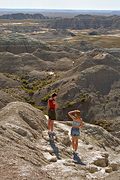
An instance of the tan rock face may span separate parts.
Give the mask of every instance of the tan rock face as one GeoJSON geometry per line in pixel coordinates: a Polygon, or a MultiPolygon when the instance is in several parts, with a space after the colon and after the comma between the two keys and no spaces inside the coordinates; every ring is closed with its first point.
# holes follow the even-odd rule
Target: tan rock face
{"type": "MultiPolygon", "coordinates": [[[[71,179],[72,180],[76,177],[76,180],[85,180],[94,178],[98,178],[97,179],[106,177],[112,171],[116,172],[116,176],[118,178],[117,172],[119,172],[119,163],[115,160],[118,155],[112,148],[110,149],[106,146],[106,150],[105,152],[104,147],[100,147],[98,143],[98,136],[96,136],[96,131],[98,135],[99,133],[99,138],[104,139],[106,135],[103,129],[96,126],[87,124],[85,129],[81,133],[79,141],[78,150],[78,154],[73,156],[71,147],[69,143],[70,141],[70,124],[59,122],[55,122],[55,126],[54,130],[56,135],[54,140],[51,140],[48,135],[47,126],[47,120],[42,112],[36,109],[30,105],[25,103],[19,102],[14,102],[9,104],[0,111],[0,172],[0,178],[7,180],[19,179],[42,180],[52,179],[61,180],[59,179],[67,180],[71,179]],[[88,134],[90,128],[91,130],[91,135],[88,134]],[[85,138],[86,140],[88,143],[85,142],[85,138]],[[114,158],[114,162],[112,161],[114,158]]],[[[107,136],[110,142],[112,141],[110,134],[108,132],[107,136]]],[[[116,141],[115,146],[120,141],[116,141]]]]}
{"type": "Polygon", "coordinates": [[[42,154],[35,145],[34,142],[41,138],[42,134],[42,129],[43,131],[46,127],[46,120],[42,112],[35,109],[30,105],[24,103],[16,102],[10,104],[1,110],[0,115],[0,155],[1,153],[0,160],[0,178],[5,180],[10,179],[14,179],[21,178],[21,179],[34,177],[36,179],[40,178],[39,177],[40,175],[41,179],[48,179],[48,176],[38,168],[42,165],[47,163],[47,160],[45,160],[42,154]]]}
{"type": "Polygon", "coordinates": [[[10,96],[10,94],[5,92],[2,90],[0,90],[0,95],[1,93],[0,100],[0,109],[7,105],[7,104],[16,100],[13,96],[10,96]]]}
{"type": "Polygon", "coordinates": [[[68,147],[70,147],[71,143],[71,141],[70,137],[68,133],[68,131],[65,131],[61,141],[63,142],[61,143],[68,147]]]}
{"type": "Polygon", "coordinates": [[[117,171],[119,168],[120,164],[116,163],[117,162],[113,162],[108,165],[112,168],[113,171],[117,171]]]}
{"type": "Polygon", "coordinates": [[[107,167],[105,170],[106,173],[111,173],[112,172],[112,168],[111,167],[107,167]]]}
{"type": "Polygon", "coordinates": [[[111,172],[108,176],[103,179],[108,180],[115,180],[113,179],[118,180],[120,179],[120,172],[111,172]]]}
{"type": "Polygon", "coordinates": [[[104,167],[108,166],[108,159],[107,159],[103,157],[99,157],[92,163],[95,164],[97,166],[104,167]]]}
{"type": "Polygon", "coordinates": [[[96,166],[92,165],[90,165],[87,169],[90,173],[94,173],[98,171],[98,168],[96,166]]]}
{"type": "Polygon", "coordinates": [[[96,24],[98,28],[105,27],[105,28],[107,27],[109,28],[113,26],[114,28],[114,26],[119,29],[119,23],[117,24],[118,20],[119,22],[119,17],[115,16],[117,17],[110,18],[108,21],[108,18],[104,16],[95,16],[83,15],[79,15],[73,18],[65,18],[57,19],[50,24],[50,28],[51,27],[55,29],[92,29],[90,28],[96,29],[96,24]],[[109,21],[110,23],[110,24],[108,23],[109,21]]]}

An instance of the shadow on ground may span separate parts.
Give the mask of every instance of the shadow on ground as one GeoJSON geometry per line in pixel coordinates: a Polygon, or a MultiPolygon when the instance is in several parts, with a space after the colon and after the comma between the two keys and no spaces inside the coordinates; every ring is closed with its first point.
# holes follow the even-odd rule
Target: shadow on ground
{"type": "Polygon", "coordinates": [[[73,157],[74,163],[82,165],[86,165],[86,164],[82,162],[82,161],[78,155],[79,154],[74,153],[73,157]]]}
{"type": "Polygon", "coordinates": [[[50,145],[53,150],[53,152],[57,158],[57,159],[61,159],[59,150],[54,141],[52,141],[54,140],[50,141],[50,145]]]}

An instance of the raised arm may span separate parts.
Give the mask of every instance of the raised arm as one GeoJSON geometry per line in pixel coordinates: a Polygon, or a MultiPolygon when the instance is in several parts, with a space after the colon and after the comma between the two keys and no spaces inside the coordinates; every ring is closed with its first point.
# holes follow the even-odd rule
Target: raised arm
{"type": "Polygon", "coordinates": [[[75,111],[72,111],[68,112],[69,117],[71,117],[74,121],[75,117],[74,114],[75,116],[75,111]]]}

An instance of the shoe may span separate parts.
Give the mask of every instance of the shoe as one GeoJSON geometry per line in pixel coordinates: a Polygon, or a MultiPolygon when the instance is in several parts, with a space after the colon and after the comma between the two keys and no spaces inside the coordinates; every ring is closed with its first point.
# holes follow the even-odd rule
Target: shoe
{"type": "Polygon", "coordinates": [[[49,137],[52,133],[51,131],[48,131],[48,132],[49,137]]]}
{"type": "Polygon", "coordinates": [[[79,154],[76,150],[75,153],[75,155],[78,155],[79,154]]]}
{"type": "Polygon", "coordinates": [[[74,156],[75,152],[74,149],[72,153],[74,156]]]}
{"type": "Polygon", "coordinates": [[[53,139],[53,135],[51,131],[49,131],[48,134],[50,139],[53,139]]]}
{"type": "Polygon", "coordinates": [[[52,136],[56,136],[55,132],[51,132],[52,136]]]}

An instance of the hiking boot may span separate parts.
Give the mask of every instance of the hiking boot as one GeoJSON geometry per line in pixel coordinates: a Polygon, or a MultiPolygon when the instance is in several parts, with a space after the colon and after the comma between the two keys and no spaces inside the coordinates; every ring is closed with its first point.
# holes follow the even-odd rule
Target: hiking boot
{"type": "Polygon", "coordinates": [[[53,133],[50,131],[48,131],[48,135],[51,135],[53,133]]]}
{"type": "Polygon", "coordinates": [[[55,132],[51,132],[52,134],[52,136],[56,136],[55,132]]]}

